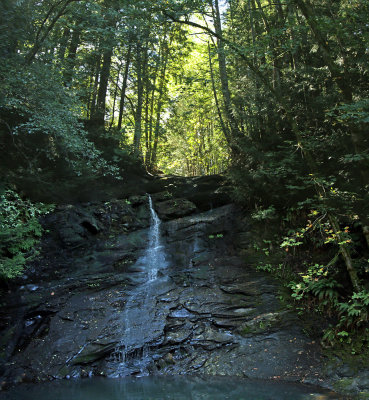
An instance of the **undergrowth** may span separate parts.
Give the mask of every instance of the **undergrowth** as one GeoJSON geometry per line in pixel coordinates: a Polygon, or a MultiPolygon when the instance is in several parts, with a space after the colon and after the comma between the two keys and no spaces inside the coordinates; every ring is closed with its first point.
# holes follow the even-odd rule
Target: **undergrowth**
{"type": "Polygon", "coordinates": [[[33,203],[29,200],[25,200],[20,197],[18,193],[10,189],[6,189],[0,196],[0,280],[6,280],[15,278],[21,274],[27,261],[31,260],[38,255],[38,246],[43,230],[38,218],[42,215],[51,211],[53,207],[42,203],[33,203]]]}
{"type": "Polygon", "coordinates": [[[252,249],[258,254],[256,269],[269,273],[279,280],[285,288],[284,295],[291,307],[296,308],[302,318],[310,318],[313,313],[318,320],[324,319],[321,335],[321,344],[327,348],[339,348],[348,354],[361,354],[369,344],[369,289],[368,285],[369,253],[361,232],[361,228],[354,218],[348,219],[345,225],[340,227],[339,231],[333,229],[327,215],[314,209],[308,210],[290,210],[281,223],[271,216],[275,210],[266,210],[255,212],[252,217],[259,231],[252,249]],[[354,267],[360,279],[361,290],[353,290],[340,250],[343,241],[348,246],[353,257],[354,267]],[[278,228],[274,231],[271,228],[272,224],[278,228]],[[261,227],[265,234],[259,235],[261,227]]]}

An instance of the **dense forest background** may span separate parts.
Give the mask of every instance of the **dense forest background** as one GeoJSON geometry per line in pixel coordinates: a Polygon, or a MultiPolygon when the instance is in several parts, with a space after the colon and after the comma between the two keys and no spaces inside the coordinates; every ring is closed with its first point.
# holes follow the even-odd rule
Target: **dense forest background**
{"type": "Polygon", "coordinates": [[[44,203],[62,202],[64,194],[78,191],[81,186],[123,185],[127,176],[147,171],[153,174],[160,172],[187,176],[224,173],[232,184],[234,199],[251,211],[255,223],[267,227],[255,242],[255,249],[262,254],[257,268],[271,272],[286,282],[290,295],[306,309],[311,309],[332,319],[332,325],[325,333],[325,343],[347,342],[356,353],[368,345],[369,269],[369,144],[368,133],[369,3],[365,0],[156,0],[3,0],[0,5],[0,84],[1,274],[4,280],[18,276],[28,259],[35,256],[36,245],[43,231],[37,219],[53,207],[44,203]]]}

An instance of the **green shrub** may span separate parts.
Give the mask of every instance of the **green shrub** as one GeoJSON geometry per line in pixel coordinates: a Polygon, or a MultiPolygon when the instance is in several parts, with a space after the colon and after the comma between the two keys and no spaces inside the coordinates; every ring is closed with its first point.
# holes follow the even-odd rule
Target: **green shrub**
{"type": "Polygon", "coordinates": [[[35,204],[28,200],[23,200],[15,191],[7,189],[4,193],[0,194],[0,279],[11,279],[19,276],[22,272],[25,264],[38,254],[37,247],[42,235],[43,230],[38,220],[38,217],[51,211],[52,206],[39,203],[35,204]]]}

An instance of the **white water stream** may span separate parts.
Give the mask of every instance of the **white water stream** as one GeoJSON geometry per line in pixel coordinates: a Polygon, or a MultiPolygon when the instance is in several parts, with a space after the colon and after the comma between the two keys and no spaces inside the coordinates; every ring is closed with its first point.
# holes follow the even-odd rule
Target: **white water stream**
{"type": "Polygon", "coordinates": [[[160,285],[158,271],[165,268],[167,264],[166,256],[164,247],[161,242],[160,228],[161,222],[153,207],[152,198],[148,196],[151,219],[150,229],[148,235],[148,245],[142,257],[139,258],[135,264],[135,268],[141,272],[143,283],[138,286],[132,291],[127,300],[124,311],[122,339],[112,357],[112,361],[120,363],[115,376],[123,376],[129,374],[128,367],[129,363],[135,363],[136,367],[141,362],[143,367],[149,351],[148,343],[155,335],[155,317],[156,303],[154,300],[160,285]]]}
{"type": "Polygon", "coordinates": [[[148,272],[149,283],[157,279],[158,269],[166,264],[164,249],[161,243],[160,232],[160,228],[161,222],[157,214],[154,209],[151,197],[149,195],[149,204],[151,216],[151,225],[149,235],[149,245],[146,251],[145,259],[146,263],[146,268],[148,272]]]}

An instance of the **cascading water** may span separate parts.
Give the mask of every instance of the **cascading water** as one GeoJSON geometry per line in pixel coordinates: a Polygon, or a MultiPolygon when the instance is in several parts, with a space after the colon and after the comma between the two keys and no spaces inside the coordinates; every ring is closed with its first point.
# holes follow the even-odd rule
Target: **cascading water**
{"type": "Polygon", "coordinates": [[[157,278],[158,268],[165,264],[165,253],[164,253],[160,238],[160,226],[161,222],[158,216],[153,207],[151,196],[149,196],[149,204],[151,216],[151,225],[149,235],[150,240],[149,245],[146,251],[146,260],[149,282],[153,281],[157,278]]]}
{"type": "Polygon", "coordinates": [[[148,196],[151,219],[150,227],[148,237],[148,245],[143,256],[139,258],[134,267],[140,272],[140,280],[142,279],[143,283],[136,287],[130,294],[125,306],[123,321],[123,330],[122,339],[112,357],[112,361],[119,364],[115,369],[114,376],[120,376],[128,375],[134,370],[140,369],[142,373],[149,350],[149,343],[155,335],[155,311],[156,307],[155,296],[160,289],[160,280],[166,277],[158,277],[158,271],[164,269],[167,265],[165,250],[161,242],[160,229],[161,222],[153,207],[152,198],[148,196]]]}

